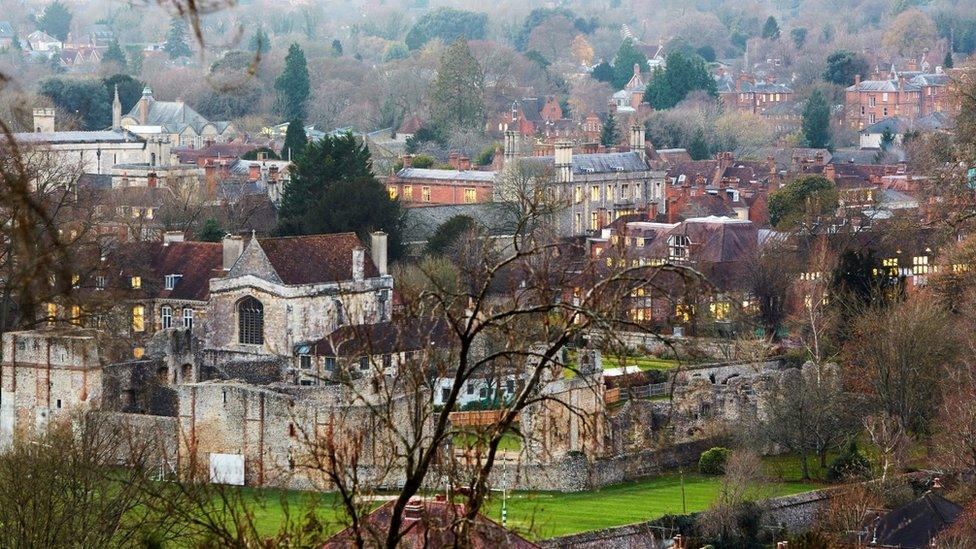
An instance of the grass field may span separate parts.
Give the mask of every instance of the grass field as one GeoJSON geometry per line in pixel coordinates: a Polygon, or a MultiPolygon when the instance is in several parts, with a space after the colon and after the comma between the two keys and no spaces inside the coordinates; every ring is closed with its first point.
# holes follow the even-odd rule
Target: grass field
{"type": "MultiPolygon", "coordinates": [[[[508,525],[535,540],[648,520],[667,514],[678,514],[703,510],[717,497],[721,486],[721,478],[685,474],[683,506],[680,475],[669,474],[642,481],[612,486],[598,491],[579,493],[533,492],[513,492],[508,495],[508,525]]],[[[270,536],[276,533],[285,516],[281,499],[283,494],[293,516],[304,513],[311,494],[268,490],[249,492],[259,504],[254,514],[255,525],[263,535],[270,536]]],[[[817,485],[793,482],[789,483],[776,482],[766,484],[753,495],[758,498],[798,493],[815,489],[817,485]]],[[[338,515],[333,494],[318,495],[316,508],[321,520],[334,524],[334,530],[339,530],[338,515]]],[[[493,520],[500,521],[501,495],[495,492],[485,512],[493,520]]]]}
{"type": "Polygon", "coordinates": [[[637,357],[606,354],[603,357],[603,366],[605,369],[636,365],[640,370],[660,370],[664,371],[672,369],[678,366],[678,361],[673,359],[667,359],[645,356],[637,357]]]}

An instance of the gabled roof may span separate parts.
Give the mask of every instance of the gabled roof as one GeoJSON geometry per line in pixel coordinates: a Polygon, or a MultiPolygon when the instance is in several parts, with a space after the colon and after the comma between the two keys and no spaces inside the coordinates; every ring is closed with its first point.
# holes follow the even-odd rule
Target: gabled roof
{"type": "MultiPolygon", "coordinates": [[[[141,125],[160,126],[166,126],[172,133],[179,133],[188,126],[193,128],[199,134],[205,125],[211,122],[182,101],[158,101],[153,98],[151,91],[147,88],[143,93],[143,99],[139,100],[125,116],[137,120],[141,125]],[[149,106],[146,121],[140,119],[140,103],[144,100],[148,101],[149,106]]],[[[217,131],[222,131],[219,127],[217,131]]]]}
{"type": "Polygon", "coordinates": [[[209,281],[222,266],[222,244],[206,242],[173,242],[166,245],[160,243],[155,249],[151,266],[154,273],[161,279],[167,275],[176,274],[182,275],[172,290],[166,290],[164,285],[160,284],[159,298],[207,301],[209,294],[209,281]]]}
{"type": "Polygon", "coordinates": [[[917,499],[888,513],[869,526],[872,540],[877,539],[872,545],[908,549],[921,549],[928,546],[933,538],[950,525],[962,514],[963,508],[937,494],[930,492],[917,499]]]}
{"type": "Polygon", "coordinates": [[[296,345],[296,354],[311,354],[316,356],[339,357],[357,357],[365,355],[376,355],[444,347],[449,344],[451,334],[444,323],[416,319],[411,322],[388,322],[366,325],[349,325],[343,326],[316,342],[296,345]]]}
{"type": "MultiPolygon", "coordinates": [[[[251,274],[285,285],[323,284],[352,280],[352,253],[354,249],[363,247],[355,233],[339,233],[270,238],[254,238],[246,246],[244,252],[228,273],[229,278],[251,274]]],[[[380,274],[368,254],[364,254],[364,274],[366,278],[376,277],[380,274]]]]}
{"type": "MultiPolygon", "coordinates": [[[[848,91],[874,92],[894,92],[899,91],[899,80],[864,80],[845,89],[848,91]]],[[[920,91],[919,85],[910,81],[903,83],[903,91],[920,91]]]]}

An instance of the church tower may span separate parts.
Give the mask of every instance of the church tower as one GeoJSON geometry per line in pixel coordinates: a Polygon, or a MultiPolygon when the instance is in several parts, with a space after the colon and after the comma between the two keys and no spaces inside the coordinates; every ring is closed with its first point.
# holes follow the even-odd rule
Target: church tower
{"type": "Polygon", "coordinates": [[[116,84],[114,92],[114,97],[112,105],[112,130],[117,131],[121,129],[121,119],[122,115],[121,110],[121,104],[118,92],[118,88],[116,84]]]}

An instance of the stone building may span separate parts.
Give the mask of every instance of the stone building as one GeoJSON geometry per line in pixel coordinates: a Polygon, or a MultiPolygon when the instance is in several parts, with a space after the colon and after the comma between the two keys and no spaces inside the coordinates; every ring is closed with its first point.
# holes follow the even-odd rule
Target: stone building
{"type": "Polygon", "coordinates": [[[0,379],[0,445],[8,445],[17,437],[41,429],[51,421],[61,418],[69,418],[70,414],[100,408],[102,395],[102,366],[94,331],[70,327],[4,333],[3,341],[2,375],[0,379]]]}
{"type": "Polygon", "coordinates": [[[220,143],[229,141],[237,137],[238,131],[232,121],[210,121],[180,100],[174,101],[159,101],[154,98],[150,88],[146,86],[140,99],[128,113],[121,117],[121,126],[143,137],[164,137],[177,146],[199,148],[211,143],[220,143]]]}

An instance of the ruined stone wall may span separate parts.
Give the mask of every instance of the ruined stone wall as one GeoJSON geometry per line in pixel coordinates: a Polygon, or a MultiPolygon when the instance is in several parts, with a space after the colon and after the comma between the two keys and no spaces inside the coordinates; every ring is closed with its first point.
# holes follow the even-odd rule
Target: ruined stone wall
{"type": "Polygon", "coordinates": [[[542,388],[541,395],[546,398],[526,407],[521,413],[521,428],[525,438],[525,453],[527,460],[533,463],[550,463],[558,460],[570,452],[584,452],[588,455],[603,455],[606,420],[605,389],[600,372],[570,379],[560,379],[547,384],[542,388]]]}

